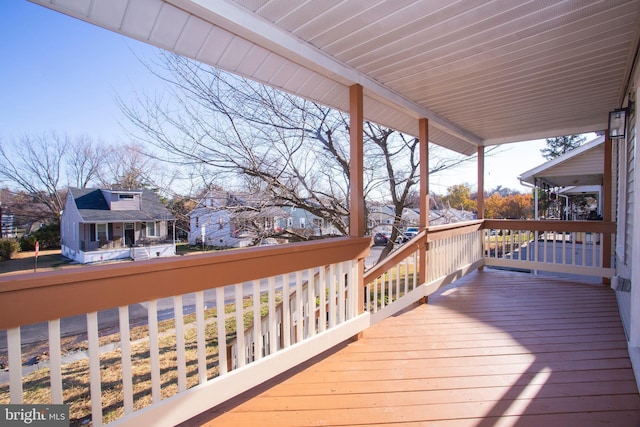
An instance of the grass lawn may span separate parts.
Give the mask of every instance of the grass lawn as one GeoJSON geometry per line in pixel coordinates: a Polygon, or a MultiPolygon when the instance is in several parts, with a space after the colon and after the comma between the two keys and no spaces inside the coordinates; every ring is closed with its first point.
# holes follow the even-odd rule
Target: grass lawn
{"type": "MultiPolygon", "coordinates": [[[[0,261],[0,275],[9,274],[15,274],[33,272],[36,265],[35,252],[19,252],[10,260],[6,260],[0,261]]],[[[40,251],[37,261],[37,271],[49,271],[63,268],[80,267],[75,264],[71,264],[71,260],[61,255],[61,250],[54,250],[40,251]]]]}
{"type": "MultiPolygon", "coordinates": [[[[90,265],[75,264],[72,260],[61,255],[60,249],[54,250],[40,251],[37,262],[37,272],[54,270],[66,268],[75,268],[90,267],[90,265]]],[[[0,275],[27,273],[34,272],[35,265],[35,252],[31,251],[27,252],[17,252],[11,260],[0,261],[0,275]]],[[[176,253],[180,256],[198,254],[203,254],[202,247],[185,244],[176,244],[176,253]]],[[[206,246],[204,253],[214,252],[218,249],[211,246],[206,246]]],[[[126,261],[117,261],[120,262],[128,262],[126,261]]]]}

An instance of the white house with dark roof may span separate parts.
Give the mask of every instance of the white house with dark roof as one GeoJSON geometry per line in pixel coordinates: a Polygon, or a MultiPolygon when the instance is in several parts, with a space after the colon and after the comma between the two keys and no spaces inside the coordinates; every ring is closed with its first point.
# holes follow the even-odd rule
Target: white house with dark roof
{"type": "Polygon", "coordinates": [[[123,259],[132,259],[137,260],[171,256],[175,255],[175,241],[170,223],[176,219],[164,206],[157,195],[152,190],[122,190],[69,188],[61,220],[61,239],[62,255],[81,263],[92,263],[123,259]]]}

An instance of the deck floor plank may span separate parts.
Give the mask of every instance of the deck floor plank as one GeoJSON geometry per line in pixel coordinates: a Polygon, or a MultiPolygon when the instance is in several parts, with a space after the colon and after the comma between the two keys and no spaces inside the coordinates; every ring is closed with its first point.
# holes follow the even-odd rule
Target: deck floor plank
{"type": "Polygon", "coordinates": [[[469,275],[430,297],[428,304],[414,306],[366,330],[360,340],[344,345],[238,398],[210,410],[186,422],[182,426],[287,426],[320,425],[366,426],[385,425],[453,427],[553,426],[640,426],[640,398],[628,355],[626,342],[613,291],[605,286],[552,276],[539,276],[487,269],[469,275]]]}

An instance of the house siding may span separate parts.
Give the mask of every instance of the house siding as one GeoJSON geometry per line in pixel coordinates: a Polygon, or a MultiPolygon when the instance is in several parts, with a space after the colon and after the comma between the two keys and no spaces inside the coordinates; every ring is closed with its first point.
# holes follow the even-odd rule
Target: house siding
{"type": "Polygon", "coordinates": [[[175,245],[169,231],[169,221],[174,220],[173,216],[162,204],[157,195],[149,190],[120,191],[80,188],[70,188],[61,219],[62,254],[81,263],[89,263],[131,258],[130,246],[147,248],[145,258],[170,256],[175,255],[175,245]],[[154,233],[149,234],[144,226],[149,223],[154,223],[154,233]],[[133,224],[133,233],[124,232],[127,224],[133,224]],[[120,198],[119,194],[126,194],[126,198],[120,198]],[[105,232],[98,234],[99,227],[105,232]]]}
{"type": "MultiPolygon", "coordinates": [[[[640,270],[637,266],[634,270],[634,259],[637,264],[637,255],[640,251],[640,227],[634,226],[634,218],[640,217],[640,203],[636,200],[640,192],[640,183],[636,175],[638,158],[637,153],[637,137],[636,133],[638,116],[634,113],[630,118],[629,122],[627,143],[625,147],[626,161],[626,172],[623,178],[627,181],[624,205],[620,207],[624,210],[624,236],[625,240],[624,249],[625,272],[631,284],[631,293],[630,310],[631,314],[630,325],[630,344],[637,349],[630,352],[636,373],[636,378],[640,378],[640,270]]],[[[640,74],[635,82],[637,86],[640,74]]]]}
{"type": "Polygon", "coordinates": [[[68,255],[76,253],[80,250],[80,242],[82,239],[79,228],[82,218],[74,203],[72,194],[69,192],[65,201],[65,206],[61,218],[61,239],[62,255],[72,258],[75,257],[68,255]]]}
{"type": "Polygon", "coordinates": [[[630,137],[627,142],[626,149],[626,180],[627,184],[626,188],[625,225],[625,236],[624,259],[626,265],[633,259],[633,242],[634,220],[634,203],[636,180],[636,153],[635,121],[635,117],[632,117],[629,133],[630,137]]]}
{"type": "Polygon", "coordinates": [[[573,161],[561,163],[545,172],[545,175],[569,176],[580,175],[586,170],[593,174],[600,174],[604,173],[604,164],[602,160],[604,156],[604,145],[601,144],[581,154],[573,161]]]}
{"type": "Polygon", "coordinates": [[[105,199],[110,206],[110,210],[115,211],[121,211],[128,210],[132,211],[141,209],[141,193],[120,192],[116,191],[106,190],[102,190],[105,199]],[[125,194],[133,198],[121,199],[120,194],[125,194]]]}

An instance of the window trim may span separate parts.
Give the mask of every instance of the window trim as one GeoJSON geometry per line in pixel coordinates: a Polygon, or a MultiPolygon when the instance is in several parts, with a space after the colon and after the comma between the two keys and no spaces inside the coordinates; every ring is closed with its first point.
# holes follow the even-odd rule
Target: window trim
{"type": "Polygon", "coordinates": [[[108,223],[96,223],[95,226],[95,237],[96,241],[100,241],[100,235],[101,231],[100,230],[101,226],[104,227],[104,232],[105,240],[109,241],[109,230],[108,223]]]}
{"type": "Polygon", "coordinates": [[[155,238],[159,237],[159,226],[158,222],[154,221],[147,221],[146,224],[146,236],[151,238],[151,237],[155,238]],[[153,234],[150,234],[149,230],[152,230],[153,234]]]}

